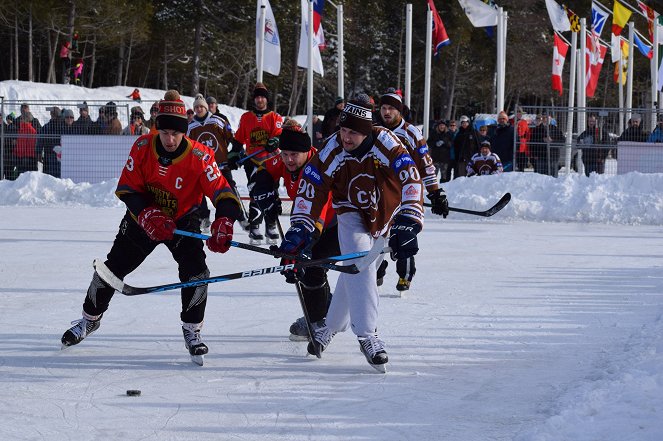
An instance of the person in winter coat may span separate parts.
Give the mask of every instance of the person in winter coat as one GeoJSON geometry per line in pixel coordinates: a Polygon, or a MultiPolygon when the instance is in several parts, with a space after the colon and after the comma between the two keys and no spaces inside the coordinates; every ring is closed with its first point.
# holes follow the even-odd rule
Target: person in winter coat
{"type": "Polygon", "coordinates": [[[36,147],[37,151],[37,157],[43,162],[43,173],[48,174],[57,178],[61,177],[60,170],[60,162],[57,157],[57,152],[53,149],[60,146],[60,136],[63,132],[64,128],[64,119],[61,110],[57,107],[50,107],[51,120],[38,131],[39,134],[36,147]]]}
{"type": "Polygon", "coordinates": [[[135,101],[140,102],[141,102],[141,97],[139,89],[135,88],[131,94],[126,97],[129,98],[130,98],[135,101]]]}
{"type": "Polygon", "coordinates": [[[93,122],[89,115],[89,108],[85,100],[83,103],[78,105],[79,111],[79,118],[74,121],[72,129],[72,133],[82,135],[90,133],[93,122]]]}
{"type": "Polygon", "coordinates": [[[496,129],[489,140],[492,148],[492,152],[502,159],[505,170],[513,171],[514,144],[515,138],[514,128],[509,123],[507,113],[503,111],[498,114],[497,122],[498,122],[496,129]]]}
{"type": "Polygon", "coordinates": [[[27,103],[23,103],[20,108],[21,113],[8,128],[8,134],[15,139],[15,143],[13,153],[13,159],[16,175],[28,171],[37,171],[37,153],[36,149],[37,137],[37,133],[42,127],[38,119],[33,116],[27,103]]]}
{"type": "Polygon", "coordinates": [[[663,115],[659,115],[657,121],[657,125],[650,135],[649,136],[647,140],[647,142],[652,143],[663,143],[663,115]]]}
{"type": "Polygon", "coordinates": [[[122,135],[136,135],[140,136],[149,133],[149,129],[144,123],[144,113],[140,106],[136,106],[131,108],[130,115],[130,122],[128,126],[123,129],[122,135]]]}
{"type": "Polygon", "coordinates": [[[479,140],[476,132],[471,125],[469,117],[463,115],[460,119],[460,128],[454,140],[454,147],[456,162],[456,168],[454,178],[461,176],[466,176],[467,170],[467,164],[475,153],[479,152],[479,140]]]}
{"type": "Polygon", "coordinates": [[[473,155],[467,166],[467,176],[499,174],[503,172],[502,162],[497,154],[491,152],[491,143],[485,139],[481,144],[480,152],[473,155]]]}
{"type": "Polygon", "coordinates": [[[334,103],[334,106],[325,112],[323,120],[322,133],[323,138],[326,138],[338,130],[339,117],[342,110],[345,104],[343,97],[337,97],[334,103]]]}
{"type": "Polygon", "coordinates": [[[620,136],[617,141],[647,142],[648,135],[643,131],[640,125],[641,123],[641,116],[638,114],[633,114],[631,118],[628,123],[628,126],[620,136]]]}
{"type": "Polygon", "coordinates": [[[598,128],[597,119],[593,114],[587,117],[587,128],[577,138],[578,148],[582,148],[582,158],[584,165],[585,173],[588,177],[591,172],[602,174],[604,171],[604,163],[607,156],[608,150],[602,147],[609,143],[609,135],[605,127],[598,128]]]}
{"type": "Polygon", "coordinates": [[[563,145],[565,141],[565,136],[555,124],[552,124],[549,115],[545,114],[539,114],[536,118],[536,126],[530,130],[530,150],[531,160],[537,173],[550,175],[556,177],[559,169],[559,157],[560,149],[563,145]]]}
{"type": "Polygon", "coordinates": [[[453,164],[451,158],[451,152],[453,148],[453,139],[451,134],[448,130],[447,121],[442,119],[437,122],[437,123],[428,140],[428,144],[430,149],[430,153],[436,170],[436,176],[439,171],[440,177],[440,183],[449,182],[451,179],[451,173],[453,169],[453,164]]]}

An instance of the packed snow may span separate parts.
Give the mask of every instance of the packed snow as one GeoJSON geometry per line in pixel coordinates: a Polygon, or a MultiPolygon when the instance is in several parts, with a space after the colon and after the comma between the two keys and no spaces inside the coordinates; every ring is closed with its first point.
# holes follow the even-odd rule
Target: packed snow
{"type": "MultiPolygon", "coordinates": [[[[279,274],[211,284],[203,336],[211,349],[202,368],[190,363],[180,331],[178,291],[132,297],[116,294],[99,330],[79,345],[60,351],[60,336],[78,317],[92,275],[91,260],[106,256],[125,209],[113,194],[117,180],[96,184],[79,184],[34,172],[21,175],[16,181],[0,181],[0,242],[2,246],[0,328],[0,411],[3,416],[0,438],[10,440],[209,440],[378,440],[657,441],[663,439],[663,264],[663,174],[640,174],[549,177],[528,173],[457,179],[445,186],[452,207],[486,210],[508,191],[513,195],[508,206],[489,219],[452,212],[446,220],[427,212],[412,289],[399,296],[393,262],[381,289],[380,336],[385,340],[390,359],[387,374],[376,373],[365,361],[352,334],[338,334],[320,360],[306,355],[306,343],[288,341],[288,327],[301,313],[295,291],[279,274]],[[143,391],[137,398],[125,395],[130,388],[143,391]]],[[[142,287],[177,281],[177,268],[165,247],[159,247],[126,281],[142,287]]],[[[274,265],[275,260],[233,247],[227,254],[208,253],[208,264],[213,275],[274,265]]],[[[61,86],[31,85],[31,89],[68,99],[61,86]]],[[[236,227],[235,240],[248,242],[247,234],[236,227]]],[[[240,191],[247,192],[242,172],[238,172],[240,191]]],[[[126,95],[133,88],[118,88],[126,95]]]]}

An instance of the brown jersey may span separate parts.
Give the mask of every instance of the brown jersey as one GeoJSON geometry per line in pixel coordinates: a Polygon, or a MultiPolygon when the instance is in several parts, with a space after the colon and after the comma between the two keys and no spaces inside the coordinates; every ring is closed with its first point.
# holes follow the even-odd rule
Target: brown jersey
{"type": "Polygon", "coordinates": [[[202,122],[194,118],[189,124],[187,134],[188,137],[212,149],[215,154],[215,160],[221,169],[227,168],[228,147],[233,135],[229,122],[220,117],[208,111],[205,118],[202,122]]]}
{"type": "Polygon", "coordinates": [[[439,186],[433,161],[430,155],[426,140],[420,130],[415,126],[407,122],[402,117],[400,123],[394,128],[389,128],[402,142],[407,148],[409,152],[416,164],[421,175],[422,181],[429,194],[438,190],[439,186]]]}
{"type": "Polygon", "coordinates": [[[293,206],[291,222],[302,222],[311,232],[326,202],[330,191],[332,195],[332,205],[338,214],[354,211],[361,214],[366,228],[375,238],[385,233],[393,217],[398,214],[408,217],[423,225],[423,187],[419,172],[411,156],[397,137],[390,131],[381,127],[372,127],[372,146],[362,155],[357,157],[350,152],[346,152],[341,145],[339,133],[329,138],[321,151],[305,166],[293,206]]]}

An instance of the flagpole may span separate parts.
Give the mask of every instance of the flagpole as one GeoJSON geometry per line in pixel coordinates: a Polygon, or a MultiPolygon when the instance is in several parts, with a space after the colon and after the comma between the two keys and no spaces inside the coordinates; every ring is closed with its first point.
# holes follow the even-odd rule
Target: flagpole
{"type": "Polygon", "coordinates": [[[623,110],[624,106],[624,88],[623,79],[624,65],[623,52],[621,48],[621,36],[620,38],[620,54],[619,63],[618,86],[618,95],[619,103],[618,101],[620,111],[619,122],[619,134],[623,133],[624,129],[624,114],[623,110]]]}
{"type": "MultiPolygon", "coordinates": [[[[406,6],[406,30],[405,32],[406,36],[405,59],[405,73],[404,96],[404,103],[409,109],[411,102],[411,75],[412,53],[412,4],[408,3],[406,6]]],[[[430,27],[430,22],[427,26],[430,27]]]]}
{"type": "Polygon", "coordinates": [[[652,45],[653,52],[651,62],[651,98],[652,102],[651,105],[652,109],[651,118],[651,130],[653,131],[656,126],[658,93],[658,54],[659,50],[658,39],[658,26],[656,14],[653,28],[652,45]]]}
{"type": "Polygon", "coordinates": [[[344,51],[343,6],[342,4],[335,5],[330,0],[330,3],[336,7],[337,13],[337,24],[338,46],[337,60],[338,64],[337,85],[337,96],[345,98],[344,89],[344,51]]]}
{"type": "Polygon", "coordinates": [[[497,62],[496,71],[497,83],[496,87],[497,91],[496,109],[496,113],[502,111],[504,106],[504,87],[503,66],[505,62],[504,55],[505,31],[504,26],[505,24],[503,7],[498,7],[497,24],[497,62]]]}
{"type": "Polygon", "coordinates": [[[628,58],[629,62],[627,68],[626,103],[626,107],[627,111],[626,115],[627,119],[630,119],[632,115],[632,105],[633,83],[633,66],[634,62],[633,58],[634,52],[633,53],[634,41],[634,24],[631,20],[629,23],[629,53],[628,58]]]}
{"type": "Polygon", "coordinates": [[[426,31],[425,58],[425,80],[423,122],[423,133],[424,137],[428,138],[429,128],[430,101],[431,73],[432,43],[432,11],[429,6],[427,6],[426,31]]]}
{"type": "Polygon", "coordinates": [[[571,45],[570,71],[569,78],[569,90],[568,99],[566,141],[565,146],[566,150],[565,163],[567,174],[570,174],[571,170],[571,161],[572,143],[574,112],[575,91],[576,61],[576,52],[577,48],[578,32],[572,32],[571,45]]]}
{"type": "Polygon", "coordinates": [[[307,82],[307,131],[311,139],[313,139],[313,120],[312,122],[313,114],[313,44],[318,44],[314,41],[313,28],[313,4],[311,0],[308,0],[308,59],[307,82]]]}
{"type": "Polygon", "coordinates": [[[257,82],[263,82],[264,51],[264,46],[265,40],[264,36],[265,24],[265,7],[264,0],[260,0],[260,21],[259,38],[257,50],[257,57],[258,61],[257,70],[257,82]]]}
{"type": "Polygon", "coordinates": [[[586,125],[585,121],[586,93],[586,33],[587,35],[586,26],[586,19],[584,18],[580,19],[581,26],[580,39],[580,51],[578,77],[578,105],[579,109],[578,114],[578,122],[577,127],[578,133],[582,133],[585,129],[586,125]]]}

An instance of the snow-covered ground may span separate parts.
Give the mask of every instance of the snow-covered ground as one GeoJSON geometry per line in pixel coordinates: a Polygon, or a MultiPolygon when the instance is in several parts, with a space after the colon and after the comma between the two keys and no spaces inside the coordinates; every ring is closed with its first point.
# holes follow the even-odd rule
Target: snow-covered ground
{"type": "MultiPolygon", "coordinates": [[[[367,365],[352,334],[338,334],[320,360],[306,355],[306,344],[288,341],[288,326],[301,313],[296,293],[278,274],[210,285],[204,336],[211,349],[203,368],[192,365],[184,348],[179,323],[179,292],[127,297],[117,293],[97,332],[78,346],[61,351],[59,339],[71,320],[77,319],[92,274],[91,261],[108,252],[124,210],[113,194],[116,181],[93,185],[73,183],[37,173],[23,174],[16,182],[0,181],[0,337],[0,411],[3,416],[0,440],[212,440],[377,440],[660,441],[663,435],[663,174],[553,178],[532,174],[505,174],[501,176],[457,179],[446,186],[451,206],[485,210],[508,190],[514,197],[505,210],[487,219],[452,213],[446,220],[428,213],[412,289],[399,298],[392,263],[382,290],[379,331],[389,348],[388,374],[380,375],[367,365]],[[141,389],[141,397],[126,397],[127,389],[141,389]]],[[[176,282],[177,268],[165,248],[161,247],[126,281],[139,286],[176,282]]],[[[208,264],[213,275],[275,264],[269,257],[234,248],[224,255],[208,253],[208,264]]],[[[235,240],[247,241],[246,233],[238,231],[235,240]]]]}

